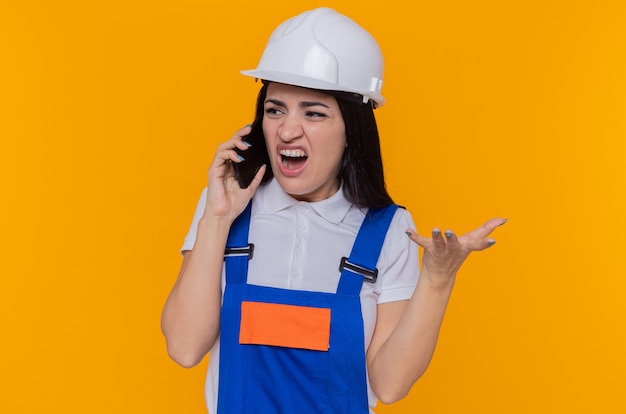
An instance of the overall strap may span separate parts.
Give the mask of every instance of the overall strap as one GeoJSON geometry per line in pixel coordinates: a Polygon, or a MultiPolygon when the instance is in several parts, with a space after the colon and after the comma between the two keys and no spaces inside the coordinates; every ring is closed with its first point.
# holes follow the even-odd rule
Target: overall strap
{"type": "Polygon", "coordinates": [[[251,213],[251,208],[252,202],[251,200],[245,209],[235,220],[232,225],[228,236],[224,258],[226,266],[226,284],[245,284],[247,280],[248,266],[248,261],[252,258],[254,245],[248,243],[248,237],[251,213]]]}
{"type": "Polygon", "coordinates": [[[369,209],[359,230],[349,258],[343,258],[340,265],[341,277],[337,290],[337,294],[352,296],[358,296],[364,280],[373,283],[378,276],[378,270],[376,266],[388,229],[398,206],[394,204],[385,207],[373,209],[369,209]]]}

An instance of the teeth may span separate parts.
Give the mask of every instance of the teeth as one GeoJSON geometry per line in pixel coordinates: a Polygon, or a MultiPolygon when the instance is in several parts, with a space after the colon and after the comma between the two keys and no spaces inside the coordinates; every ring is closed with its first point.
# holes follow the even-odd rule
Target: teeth
{"type": "Polygon", "coordinates": [[[292,158],[301,157],[306,157],[306,154],[301,150],[281,150],[280,153],[282,156],[289,157],[294,157],[292,158]]]}

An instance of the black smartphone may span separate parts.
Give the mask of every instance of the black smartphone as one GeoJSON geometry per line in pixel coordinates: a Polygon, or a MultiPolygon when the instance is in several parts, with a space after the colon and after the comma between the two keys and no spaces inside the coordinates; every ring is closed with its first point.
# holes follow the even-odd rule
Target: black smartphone
{"type": "Polygon", "coordinates": [[[249,135],[242,138],[252,146],[245,150],[234,149],[234,150],[245,159],[238,163],[232,162],[236,178],[241,188],[247,188],[258,171],[264,163],[267,167],[266,174],[270,167],[268,154],[264,137],[262,130],[261,122],[256,122],[252,124],[252,130],[249,135]]]}

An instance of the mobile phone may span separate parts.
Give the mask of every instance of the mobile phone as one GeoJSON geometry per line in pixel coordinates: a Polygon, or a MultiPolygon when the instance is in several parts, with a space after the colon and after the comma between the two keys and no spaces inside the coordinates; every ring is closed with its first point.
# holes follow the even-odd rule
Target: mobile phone
{"type": "Polygon", "coordinates": [[[232,163],[236,178],[241,188],[247,188],[262,165],[266,165],[269,171],[269,157],[266,146],[265,140],[262,129],[261,122],[256,122],[252,124],[252,130],[249,135],[242,137],[244,141],[248,142],[251,146],[245,150],[235,149],[235,151],[245,159],[237,163],[232,163]]]}

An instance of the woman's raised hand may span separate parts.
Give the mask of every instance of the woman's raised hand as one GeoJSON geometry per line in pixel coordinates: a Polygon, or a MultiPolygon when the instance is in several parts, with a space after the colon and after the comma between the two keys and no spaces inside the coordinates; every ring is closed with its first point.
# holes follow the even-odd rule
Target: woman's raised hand
{"type": "Polygon", "coordinates": [[[249,146],[242,138],[252,132],[249,125],[235,132],[231,139],[219,145],[208,173],[208,181],[207,202],[205,210],[205,217],[207,214],[218,217],[228,217],[234,220],[244,209],[258,187],[265,172],[266,167],[262,167],[258,172],[248,188],[241,189],[236,179],[232,164],[243,161],[234,149],[246,150],[249,146]]]}
{"type": "Polygon", "coordinates": [[[408,237],[424,249],[422,264],[422,275],[427,277],[434,282],[444,285],[453,282],[457,272],[471,252],[483,250],[495,244],[495,239],[488,237],[496,227],[503,225],[508,220],[500,218],[492,218],[476,229],[458,237],[453,231],[447,230],[442,233],[438,228],[432,229],[432,238],[427,238],[410,229],[406,231],[408,237]]]}

